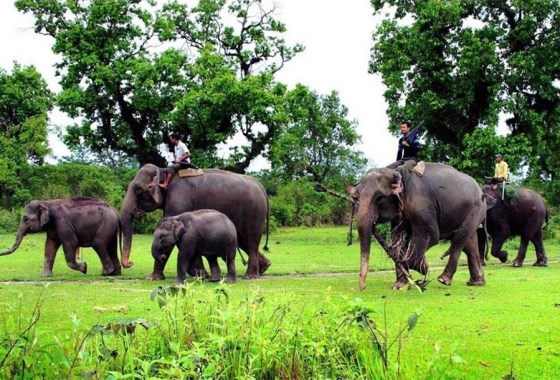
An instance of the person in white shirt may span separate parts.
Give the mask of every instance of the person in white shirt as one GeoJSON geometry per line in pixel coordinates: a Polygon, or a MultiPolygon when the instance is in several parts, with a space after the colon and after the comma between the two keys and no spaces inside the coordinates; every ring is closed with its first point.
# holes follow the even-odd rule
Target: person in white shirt
{"type": "Polygon", "coordinates": [[[167,173],[163,183],[158,186],[166,190],[173,175],[177,173],[179,169],[189,166],[191,162],[190,159],[192,155],[189,150],[185,143],[180,140],[180,135],[177,133],[172,133],[170,136],[170,140],[174,146],[174,162],[165,169],[166,173],[167,173]]]}

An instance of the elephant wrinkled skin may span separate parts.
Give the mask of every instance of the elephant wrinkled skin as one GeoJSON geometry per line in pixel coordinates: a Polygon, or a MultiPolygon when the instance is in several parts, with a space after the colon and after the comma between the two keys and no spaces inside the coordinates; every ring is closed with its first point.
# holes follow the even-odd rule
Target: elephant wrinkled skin
{"type": "Polygon", "coordinates": [[[471,177],[449,166],[435,163],[426,163],[426,168],[422,177],[403,169],[378,168],[369,170],[357,185],[347,187],[347,191],[359,204],[357,219],[361,253],[360,288],[364,290],[369,264],[369,258],[372,233],[378,236],[376,225],[380,223],[392,222],[393,253],[392,257],[395,262],[397,278],[392,288],[398,289],[406,285],[410,277],[409,269],[413,269],[423,274],[427,274],[428,266],[423,255],[427,250],[438,243],[440,239],[449,239],[451,243],[448,253],[450,257],[442,274],[438,277],[438,281],[445,285],[450,285],[457,266],[461,250],[467,253],[470,276],[467,285],[484,285],[485,281],[478,251],[476,230],[486,216],[486,204],[480,188],[471,177]],[[404,239],[405,244],[395,244],[400,238],[404,239]]]}
{"type": "Polygon", "coordinates": [[[116,211],[105,202],[91,198],[79,197],[70,199],[60,199],[30,202],[26,207],[20,221],[15,243],[10,250],[4,251],[0,255],[10,254],[18,249],[24,236],[28,233],[46,232],[45,255],[43,276],[51,276],[55,258],[58,248],[62,245],[67,264],[71,268],[86,274],[87,270],[87,263],[76,263],[76,252],[79,247],[92,247],[98,255],[103,266],[102,275],[121,275],[121,268],[118,256],[119,217],[116,211]]]}
{"type": "MultiPolygon", "coordinates": [[[[255,179],[251,177],[217,169],[204,169],[204,174],[199,176],[184,178],[174,176],[170,182],[167,190],[162,190],[157,184],[162,173],[161,169],[151,164],[147,164],[141,167],[129,185],[121,210],[121,220],[123,231],[123,246],[122,263],[124,267],[130,267],[129,257],[131,252],[132,232],[132,219],[139,209],[147,212],[162,208],[165,216],[175,216],[185,212],[203,209],[213,209],[223,213],[232,221],[236,228],[239,247],[248,254],[249,260],[245,278],[258,278],[270,265],[270,261],[259,252],[259,246],[266,222],[268,226],[268,199],[264,187],[255,179]]],[[[154,279],[163,279],[165,264],[155,260],[153,272],[147,278],[154,279]]]]}
{"type": "MultiPolygon", "coordinates": [[[[527,251],[528,243],[532,242],[535,248],[537,259],[533,266],[547,266],[547,259],[544,248],[542,227],[549,217],[543,198],[533,190],[521,187],[516,188],[513,200],[503,200],[501,192],[491,185],[483,185],[482,190],[487,199],[489,205],[486,222],[488,233],[492,239],[491,254],[502,262],[507,262],[507,252],[501,250],[505,240],[511,236],[520,236],[520,246],[517,256],[512,263],[513,267],[522,267],[527,251]]],[[[480,251],[484,253],[484,240],[478,244],[480,251]]]]}
{"type": "Polygon", "coordinates": [[[179,251],[177,261],[177,274],[176,283],[180,284],[185,281],[188,267],[192,267],[193,261],[201,256],[206,257],[210,265],[211,272],[210,281],[219,281],[221,277],[221,272],[216,258],[221,257],[226,263],[228,272],[227,282],[236,282],[235,258],[237,247],[237,233],[235,227],[226,215],[214,210],[204,209],[185,213],[172,217],[165,217],[160,220],[153,234],[152,255],[155,260],[166,263],[174,247],[177,246],[179,251]]]}

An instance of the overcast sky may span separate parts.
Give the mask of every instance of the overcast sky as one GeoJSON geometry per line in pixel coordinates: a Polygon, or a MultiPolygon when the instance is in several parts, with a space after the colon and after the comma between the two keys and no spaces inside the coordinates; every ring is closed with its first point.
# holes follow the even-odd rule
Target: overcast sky
{"type": "MultiPolygon", "coordinates": [[[[358,131],[362,138],[362,144],[358,147],[375,166],[384,166],[395,160],[397,147],[397,138],[387,132],[386,104],[382,96],[384,89],[379,77],[367,74],[372,32],[375,24],[369,0],[277,0],[278,9],[277,18],[285,23],[288,30],[285,37],[289,44],[302,43],[306,49],[287,64],[277,75],[277,79],[292,88],[296,83],[301,83],[321,94],[327,94],[334,90],[338,91],[342,102],[349,110],[349,117],[358,121],[358,131]]],[[[43,75],[54,92],[60,89],[54,76],[53,64],[58,60],[51,52],[52,38],[35,34],[33,30],[33,17],[16,12],[12,1],[2,0],[0,4],[0,67],[11,72],[14,60],[23,65],[34,65],[43,75]]],[[[60,113],[56,113],[50,117],[53,124],[68,124],[68,119],[60,113]]],[[[53,141],[54,155],[68,154],[62,145],[53,141]]]]}

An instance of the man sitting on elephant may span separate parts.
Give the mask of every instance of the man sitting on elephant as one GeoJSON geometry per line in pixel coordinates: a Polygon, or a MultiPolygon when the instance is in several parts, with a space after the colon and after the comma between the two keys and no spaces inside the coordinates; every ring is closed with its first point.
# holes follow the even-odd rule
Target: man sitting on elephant
{"type": "Polygon", "coordinates": [[[180,169],[188,167],[193,167],[191,163],[190,159],[192,155],[185,143],[181,141],[180,137],[182,137],[177,133],[172,133],[170,136],[170,140],[174,147],[174,162],[169,166],[165,169],[166,173],[166,176],[163,183],[158,185],[163,189],[167,189],[170,181],[174,174],[176,174],[180,169]]]}

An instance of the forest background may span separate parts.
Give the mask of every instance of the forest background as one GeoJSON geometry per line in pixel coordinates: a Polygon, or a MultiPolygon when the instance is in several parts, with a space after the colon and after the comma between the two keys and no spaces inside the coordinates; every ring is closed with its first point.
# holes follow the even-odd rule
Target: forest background
{"type": "MultiPolygon", "coordinates": [[[[336,89],[324,95],[302,83],[291,87],[279,80],[283,67],[304,50],[304,46],[285,42],[286,27],[277,16],[277,5],[267,0],[203,0],[195,2],[118,0],[66,1],[16,0],[13,6],[34,17],[36,33],[49,36],[54,42],[52,50],[60,59],[53,69],[61,90],[54,93],[36,67],[15,64],[11,70],[0,69],[0,232],[15,231],[22,208],[29,200],[87,196],[104,199],[119,209],[129,181],[140,166],[149,163],[166,166],[169,155],[168,135],[175,130],[183,134],[199,167],[218,167],[258,177],[267,188],[275,226],[342,224],[348,220],[347,202],[313,190],[316,181],[341,193],[373,164],[356,148],[360,140],[356,121],[351,118],[336,89]],[[54,163],[45,163],[50,151],[48,133],[57,133],[71,153],[54,163]],[[67,115],[74,123],[62,129],[50,122],[54,109],[67,115]],[[248,172],[250,165],[261,156],[270,168],[248,172]]],[[[560,205],[559,161],[556,154],[560,147],[560,8],[556,0],[512,1],[370,1],[371,11],[379,20],[371,39],[369,73],[382,77],[390,132],[396,136],[401,119],[422,122],[422,159],[450,164],[480,181],[494,171],[492,158],[497,151],[505,156],[516,183],[540,190],[552,209],[560,205]]],[[[149,233],[160,214],[153,213],[135,225],[136,232],[149,233]]]]}

